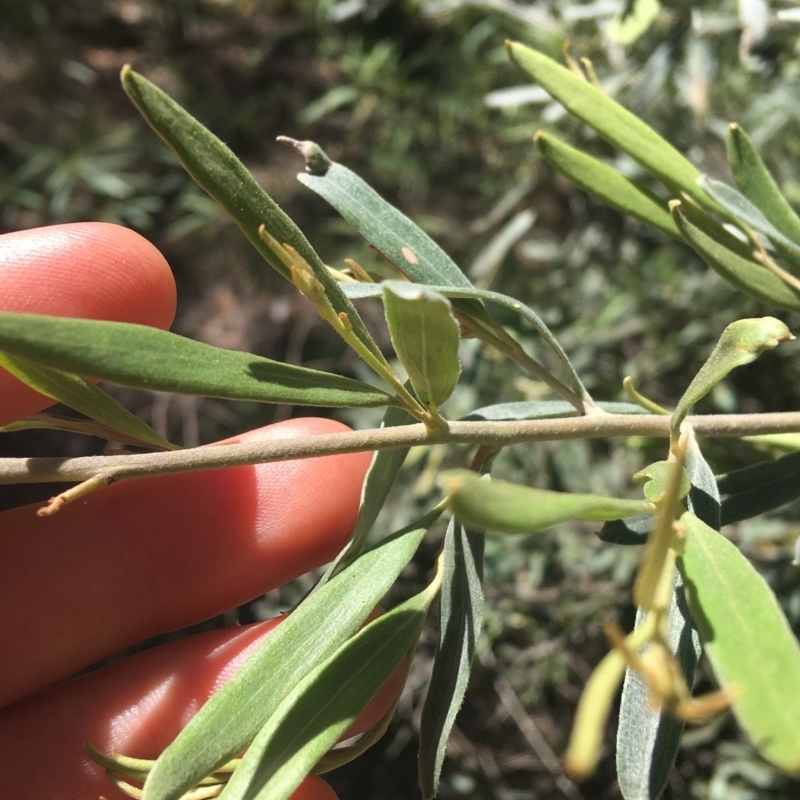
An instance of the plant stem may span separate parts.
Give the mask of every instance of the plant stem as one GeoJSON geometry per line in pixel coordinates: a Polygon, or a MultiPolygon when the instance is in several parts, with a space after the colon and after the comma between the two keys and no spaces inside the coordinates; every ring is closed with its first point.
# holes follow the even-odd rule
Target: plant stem
{"type": "MultiPolygon", "coordinates": [[[[60,482],[79,482],[98,478],[98,482],[114,482],[146,476],[231,467],[340,454],[433,444],[472,444],[502,447],[523,442],[641,436],[669,439],[671,417],[655,415],[604,414],[540,420],[477,422],[449,422],[449,430],[431,432],[420,424],[266,441],[247,442],[229,445],[215,445],[176,451],[115,456],[20,458],[0,458],[0,484],[60,482]]],[[[698,437],[736,437],[800,431],[800,412],[689,416],[684,423],[691,425],[698,437]]]]}

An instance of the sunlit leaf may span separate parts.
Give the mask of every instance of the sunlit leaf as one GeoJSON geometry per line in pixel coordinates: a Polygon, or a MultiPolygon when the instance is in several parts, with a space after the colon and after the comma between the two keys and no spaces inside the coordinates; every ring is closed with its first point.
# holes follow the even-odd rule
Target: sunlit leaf
{"type": "Polygon", "coordinates": [[[116,401],[109,394],[80,376],[0,351],[0,366],[36,391],[81,413],[101,423],[110,430],[119,432],[121,436],[138,444],[161,449],[171,450],[177,447],[162,437],[116,401]]]}
{"type": "Polygon", "coordinates": [[[304,259],[323,288],[336,314],[346,314],[353,332],[367,350],[380,357],[380,351],[353,306],[342,293],[318,255],[301,231],[259,185],[230,148],[160,89],[126,65],[120,74],[123,88],[147,122],[174,152],[196,183],[224,208],[265,260],[286,278],[291,280],[291,274],[286,262],[258,233],[262,225],[280,246],[287,243],[304,259]]]}
{"type": "Polygon", "coordinates": [[[516,42],[508,42],[507,46],[512,60],[537,83],[545,89],[572,114],[596,130],[603,138],[636,161],[649,173],[678,195],[684,193],[694,199],[702,206],[713,208],[714,204],[696,183],[700,172],[671,145],[640,119],[588,82],[543,54],[516,42]]]}
{"type": "Polygon", "coordinates": [[[678,561],[685,583],[688,604],[713,670],[721,686],[735,688],[740,694],[731,704],[735,717],[761,755],[786,772],[800,774],[800,647],[771,589],[735,546],[688,511],[681,519],[686,532],[683,554],[678,561]]]}
{"type": "Polygon", "coordinates": [[[441,474],[438,480],[448,494],[447,503],[456,516],[466,524],[482,529],[508,533],[524,533],[536,531],[570,519],[596,520],[600,521],[620,518],[653,510],[653,505],[647,501],[622,499],[588,494],[572,494],[521,486],[501,481],[484,481],[470,470],[450,470],[441,474]]]}
{"type": "Polygon", "coordinates": [[[550,134],[539,131],[533,140],[542,156],[556,169],[586,191],[622,212],[653,226],[673,237],[680,238],[680,234],[669,212],[667,202],[599,160],[561,141],[550,134]]]}
{"type": "Polygon", "coordinates": [[[0,312],[0,350],[49,366],[117,384],[141,389],[262,402],[320,406],[370,407],[398,403],[391,396],[369,385],[344,377],[275,361],[251,354],[218,348],[161,330],[135,324],[0,312]]]}
{"type": "Polygon", "coordinates": [[[412,385],[418,397],[428,408],[435,410],[449,398],[458,381],[461,369],[458,357],[458,348],[460,339],[458,323],[452,315],[450,304],[443,296],[423,286],[399,281],[388,281],[383,284],[385,313],[396,354],[405,367],[412,385]]]}
{"type": "Polygon", "coordinates": [[[330,658],[357,630],[409,561],[430,525],[440,512],[436,511],[368,551],[318,591],[312,594],[271,633],[226,684],[212,696],[159,758],[148,779],[145,800],[177,800],[183,792],[227,762],[248,746],[293,689],[313,670],[330,658]]]}
{"type": "Polygon", "coordinates": [[[436,591],[430,587],[372,622],[339,649],[326,661],[309,674],[288,694],[251,745],[223,792],[224,800],[286,800],[320,759],[350,727],[360,712],[375,695],[417,640],[436,591]]]}
{"type": "MultiPolygon", "coordinates": [[[[518,314],[529,323],[542,337],[555,353],[569,374],[571,386],[580,397],[589,396],[565,352],[541,318],[525,304],[511,297],[485,289],[451,287],[443,285],[428,285],[427,288],[455,301],[461,298],[486,300],[509,309],[518,314]]],[[[383,298],[383,283],[370,283],[348,282],[341,286],[350,299],[383,298]]]]}
{"type": "Polygon", "coordinates": [[[748,256],[746,248],[732,236],[717,226],[713,230],[700,228],[700,220],[686,203],[671,203],[673,218],[683,237],[710,266],[728,282],[743,292],[769,305],[791,311],[800,311],[800,294],[778,277],[748,256]]]}
{"type": "Polygon", "coordinates": [[[729,213],[729,217],[732,221],[743,223],[753,230],[764,235],[796,267],[800,262],[800,245],[783,235],[747,197],[736,189],[723,182],[715,180],[704,175],[698,180],[702,188],[729,213]]]}
{"type": "Polygon", "coordinates": [[[710,392],[716,384],[728,375],[733,369],[754,362],[764,350],[776,348],[781,342],[794,338],[785,323],[773,317],[738,320],[727,326],[709,357],[699,370],[677,404],[672,416],[671,427],[675,433],[692,406],[710,392]]]}
{"type": "Polygon", "coordinates": [[[477,641],[482,625],[484,608],[483,575],[484,534],[469,530],[454,518],[449,523],[445,539],[443,574],[440,602],[439,625],[439,641],[420,723],[419,774],[423,797],[428,800],[436,794],[448,739],[467,688],[477,641]]]}
{"type": "Polygon", "coordinates": [[[800,242],[800,219],[783,196],[774,180],[768,171],[751,139],[739,125],[731,124],[728,130],[727,147],[728,159],[738,188],[784,236],[795,242],[800,242]]]}

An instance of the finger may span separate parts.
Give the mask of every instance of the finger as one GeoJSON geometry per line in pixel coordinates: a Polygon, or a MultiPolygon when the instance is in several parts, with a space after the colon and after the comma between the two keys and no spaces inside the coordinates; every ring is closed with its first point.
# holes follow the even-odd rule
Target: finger
{"type": "MultiPolygon", "coordinates": [[[[166,329],[171,325],[175,313],[176,291],[173,276],[165,259],[155,247],[137,233],[117,225],[106,223],[73,223],[0,235],[0,310],[130,322],[166,329]]],[[[0,426],[52,405],[52,400],[33,391],[0,369],[0,426]]]]}
{"type": "MultiPolygon", "coordinates": [[[[363,453],[136,480],[110,486],[71,504],[52,517],[38,518],[30,505],[0,514],[0,649],[14,658],[0,658],[0,706],[41,688],[135,642],[212,617],[331,560],[349,538],[356,517],[362,481],[371,456],[363,453]]],[[[297,437],[347,430],[339,422],[308,418],[289,421],[250,433],[247,438],[297,437]]]]}
{"type": "MultiPolygon", "coordinates": [[[[83,754],[82,744],[86,740],[102,752],[116,751],[134,757],[155,759],[215,690],[216,691],[281,619],[239,629],[212,631],[149,650],[126,660],[52,688],[0,712],[0,750],[6,763],[15,765],[12,774],[3,776],[4,794],[17,800],[38,800],[44,797],[68,797],[72,800],[95,800],[99,794],[117,799],[101,769],[83,754]]],[[[402,687],[403,671],[401,666],[361,715],[347,736],[371,727],[385,713],[402,687]]],[[[308,799],[334,797],[324,782],[314,779],[305,789],[308,799]]]]}

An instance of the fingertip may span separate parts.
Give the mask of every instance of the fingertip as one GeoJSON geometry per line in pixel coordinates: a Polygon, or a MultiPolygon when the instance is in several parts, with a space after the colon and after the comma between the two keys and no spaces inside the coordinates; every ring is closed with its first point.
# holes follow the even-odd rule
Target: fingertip
{"type": "MultiPolygon", "coordinates": [[[[176,307],[176,286],[169,265],[156,247],[136,232],[112,223],[91,222],[63,224],[0,235],[0,310],[5,311],[136,323],[166,329],[173,323],[176,307]]],[[[52,404],[51,400],[31,390],[4,371],[0,371],[0,425],[36,412],[52,404]]]]}

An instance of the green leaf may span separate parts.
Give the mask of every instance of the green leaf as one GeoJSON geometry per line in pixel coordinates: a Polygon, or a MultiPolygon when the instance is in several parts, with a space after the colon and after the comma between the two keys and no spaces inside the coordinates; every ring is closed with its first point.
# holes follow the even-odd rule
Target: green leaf
{"type": "Polygon", "coordinates": [[[800,453],[792,453],[774,460],[752,465],[718,477],[719,490],[724,495],[722,507],[722,524],[727,525],[762,514],[794,500],[800,497],[800,453]]]}
{"type": "MultiPolygon", "coordinates": [[[[684,723],[668,714],[662,714],[650,706],[650,689],[640,674],[627,668],[623,685],[616,742],[617,775],[621,793],[625,800],[656,800],[664,789],[679,748],[684,723]]],[[[676,656],[689,686],[691,686],[700,652],[699,640],[693,627],[680,574],[676,569],[673,585],[673,595],[668,612],[666,641],[670,649],[676,656]]],[[[646,615],[641,609],[637,609],[635,628],[639,628],[646,615]]]]}
{"type": "Polygon", "coordinates": [[[312,142],[298,142],[281,136],[280,140],[300,151],[306,160],[307,172],[298,174],[298,180],[329,203],[391,263],[416,283],[443,285],[455,287],[471,288],[472,284],[450,257],[425,233],[405,215],[386,201],[360,177],[343,165],[331,162],[319,146],[312,142]]]}
{"type": "Polygon", "coordinates": [[[440,601],[439,626],[439,642],[420,722],[419,776],[423,797],[428,800],[436,794],[448,739],[467,688],[476,645],[482,626],[484,608],[483,575],[484,535],[480,532],[468,530],[452,517],[448,526],[444,546],[443,578],[440,601]]]}
{"type": "Polygon", "coordinates": [[[785,323],[773,317],[766,317],[739,320],[727,326],[709,357],[697,373],[679,401],[672,415],[671,426],[673,433],[677,433],[690,408],[734,369],[755,361],[764,350],[772,349],[782,342],[794,338],[785,323]]]}
{"type": "Polygon", "coordinates": [[[0,432],[5,433],[23,430],[42,429],[57,430],[100,438],[109,441],[115,441],[136,446],[145,446],[144,442],[137,437],[127,435],[116,429],[93,420],[46,413],[39,413],[0,427],[0,432]]]}
{"type": "Polygon", "coordinates": [[[341,291],[321,259],[297,226],[263,190],[233,152],[217,137],[161,90],[126,65],[120,74],[123,88],[150,126],[175,153],[187,171],[200,187],[214,199],[229,214],[263,258],[287,279],[293,278],[284,254],[273,249],[258,233],[262,225],[279,245],[288,244],[305,260],[322,287],[336,314],[346,314],[353,332],[365,348],[380,359],[380,351],[354,308],[341,291]]]}
{"type": "MultiPolygon", "coordinates": [[[[648,687],[641,674],[628,668],[625,673],[617,734],[617,770],[620,789],[625,800],[656,800],[664,789],[679,749],[684,723],[671,715],[661,713],[651,707],[648,687]]],[[[676,568],[673,577],[673,593],[668,611],[666,643],[678,661],[688,686],[692,685],[701,650],[699,638],[686,603],[684,586],[680,573],[676,568]]],[[[713,472],[703,457],[696,441],[692,439],[686,454],[684,468],[691,487],[686,497],[688,508],[716,530],[720,526],[720,498],[713,472]]],[[[635,628],[639,628],[645,618],[645,611],[637,609],[635,628]]]]}
{"type": "Polygon", "coordinates": [[[693,212],[687,204],[673,202],[671,208],[674,220],[683,237],[704,260],[709,265],[728,282],[743,292],[769,305],[791,311],[800,311],[800,295],[785,282],[748,256],[744,245],[722,229],[701,228],[699,215],[693,212]]]}
{"type": "MultiPolygon", "coordinates": [[[[578,416],[576,409],[566,401],[518,401],[495,404],[475,409],[460,419],[466,421],[507,421],[541,419],[578,416]]],[[[613,414],[647,414],[648,412],[639,405],[621,402],[601,402],[595,404],[603,411],[613,414]]]]}
{"type": "Polygon", "coordinates": [[[412,557],[430,525],[441,513],[437,510],[368,551],[318,591],[312,594],[269,635],[227,683],[207,701],[170,746],[163,752],[149,776],[145,791],[145,800],[175,800],[200,780],[213,772],[248,746],[289,694],[309,673],[327,660],[354,634],[412,557]]]}
{"type": "Polygon", "coordinates": [[[728,212],[728,216],[733,222],[742,223],[767,237],[793,265],[797,266],[800,262],[800,245],[782,234],[747,197],[731,186],[703,175],[698,180],[699,185],[728,212]]]}
{"type": "Polygon", "coordinates": [[[606,30],[606,34],[613,40],[624,46],[629,46],[633,44],[643,35],[647,32],[655,21],[661,9],[661,3],[657,0],[635,0],[629,4],[629,10],[623,11],[614,16],[606,30]]]}
{"type": "MultiPolygon", "coordinates": [[[[361,552],[369,534],[380,512],[410,449],[398,447],[374,452],[363,484],[358,515],[352,535],[349,541],[328,568],[313,591],[318,591],[344,565],[352,562],[361,552]]],[[[380,428],[385,428],[414,423],[416,421],[404,409],[389,407],[385,413],[380,428]]]]}
{"type": "Polygon", "coordinates": [[[431,410],[435,410],[449,398],[458,381],[461,369],[458,357],[458,348],[460,339],[458,323],[452,315],[450,303],[441,295],[423,286],[399,281],[388,281],[383,284],[385,313],[394,348],[398,357],[406,369],[411,383],[419,399],[431,410]]]}
{"type": "Polygon", "coordinates": [[[264,402],[319,406],[370,407],[398,403],[396,399],[378,389],[351,379],[302,367],[285,364],[250,354],[222,349],[154,328],[135,324],[0,312],[0,350],[53,367],[121,385],[148,390],[264,402]]]}
{"type": "Polygon", "coordinates": [[[330,658],[311,673],[286,697],[253,742],[222,794],[223,800],[286,800],[320,759],[348,729],[416,642],[425,620],[429,606],[436,594],[436,587],[432,586],[373,621],[344,645],[330,658]]]}
{"type": "Polygon", "coordinates": [[[778,230],[794,242],[800,242],[800,219],[783,196],[763,162],[751,139],[738,124],[730,124],[728,131],[727,145],[728,159],[738,188],[764,215],[778,230]]]}
{"type": "Polygon", "coordinates": [[[541,53],[515,42],[506,42],[512,60],[571,113],[594,129],[601,137],[636,161],[649,173],[678,195],[684,193],[698,202],[702,206],[714,209],[714,204],[696,183],[700,173],[688,160],[644,122],[585,80],[541,53]]]}
{"type": "MultiPolygon", "coordinates": [[[[588,397],[588,393],[563,349],[544,322],[532,309],[514,298],[489,290],[473,288],[455,288],[442,285],[426,285],[427,288],[453,300],[475,298],[495,303],[515,312],[532,325],[556,354],[568,373],[573,390],[581,397],[588,397]]],[[[370,283],[348,282],[341,284],[346,294],[352,299],[383,298],[383,283],[370,283]]]]}
{"type": "Polygon", "coordinates": [[[735,546],[688,511],[681,519],[686,531],[683,553],[678,562],[685,581],[687,601],[715,675],[723,688],[735,687],[742,693],[731,705],[737,721],[762,756],[786,772],[800,774],[800,647],[771,589],[735,546]]]}
{"type": "Polygon", "coordinates": [[[608,165],[540,130],[534,138],[536,146],[546,161],[584,190],[622,212],[653,226],[673,237],[680,238],[680,234],[671,216],[666,202],[634,181],[625,177],[608,165]]]}
{"type": "Polygon", "coordinates": [[[438,481],[448,494],[448,505],[456,516],[466,524],[477,528],[508,533],[524,533],[536,531],[570,519],[601,520],[616,519],[653,510],[653,505],[647,501],[621,499],[587,494],[574,494],[531,488],[500,481],[486,482],[470,470],[451,470],[440,474],[438,481]]]}
{"type": "Polygon", "coordinates": [[[119,431],[120,436],[139,445],[169,450],[179,449],[154,431],[100,388],[77,375],[14,356],[6,352],[0,352],[0,366],[36,391],[81,413],[101,423],[112,431],[119,431]]]}
{"type": "MultiPolygon", "coordinates": [[[[574,392],[585,401],[589,396],[559,344],[538,316],[514,299],[475,289],[460,269],[419,227],[387,202],[357,175],[341,165],[331,162],[318,145],[311,142],[298,142],[280,137],[304,155],[308,173],[298,175],[298,179],[326,200],[363,235],[368,242],[402,273],[415,283],[423,284],[454,300],[453,307],[456,314],[463,314],[489,333],[494,333],[501,328],[478,300],[489,299],[512,308],[527,317],[570,372],[574,392]]],[[[341,288],[351,298],[365,297],[356,287],[369,284],[345,283],[341,288]]]]}

